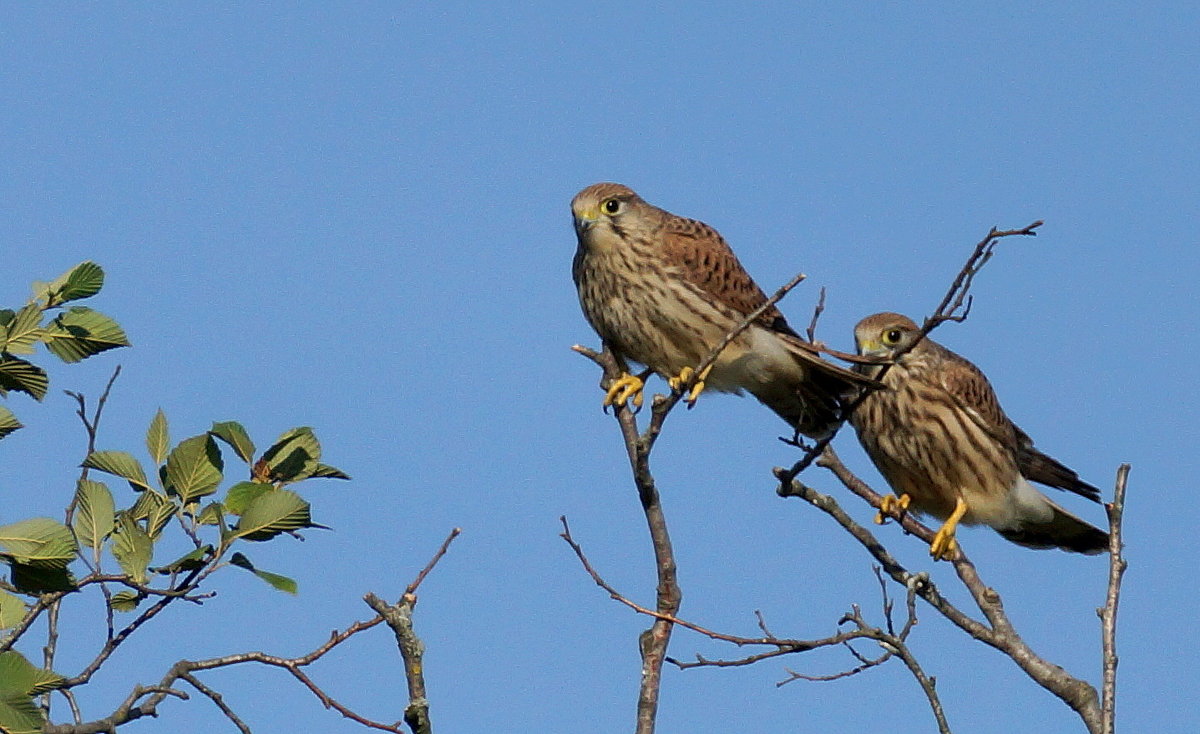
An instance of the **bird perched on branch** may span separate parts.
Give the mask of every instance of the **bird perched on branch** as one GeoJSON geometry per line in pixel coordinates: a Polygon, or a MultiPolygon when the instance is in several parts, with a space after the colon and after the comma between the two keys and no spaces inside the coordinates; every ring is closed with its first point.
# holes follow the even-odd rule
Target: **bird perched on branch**
{"type": "Polygon", "coordinates": [[[854,368],[881,379],[887,389],[870,393],[849,416],[864,449],[897,495],[885,497],[878,521],[882,523],[884,514],[911,509],[945,520],[929,549],[936,560],[948,557],[956,550],[955,530],[958,524],[987,524],[1010,541],[1030,548],[1058,548],[1092,555],[1108,549],[1108,534],[1063,509],[1031,485],[1031,480],[1099,502],[1099,490],[1081,480],[1075,472],[1035,448],[1031,439],[1005,415],[986,376],[971,362],[925,337],[915,322],[897,313],[879,313],[861,320],[854,330],[859,355],[893,360],[888,367],[859,365],[854,368]]]}
{"type": "Polygon", "coordinates": [[[815,438],[827,434],[840,420],[839,399],[861,386],[874,383],[867,377],[825,362],[813,345],[800,338],[773,304],[722,351],[712,366],[699,375],[694,372],[718,343],[768,300],[715,229],[699,221],[680,217],[647,203],[632,190],[616,183],[598,183],[579,192],[571,203],[578,245],[573,264],[573,274],[584,315],[617,359],[623,374],[609,386],[603,403],[607,406],[632,400],[640,406],[646,375],[652,370],[668,380],[673,389],[690,390],[687,399],[692,404],[704,389],[737,393],[748,391],[800,432],[815,438]],[[629,370],[628,361],[644,364],[649,371],[637,376],[629,370]]]}

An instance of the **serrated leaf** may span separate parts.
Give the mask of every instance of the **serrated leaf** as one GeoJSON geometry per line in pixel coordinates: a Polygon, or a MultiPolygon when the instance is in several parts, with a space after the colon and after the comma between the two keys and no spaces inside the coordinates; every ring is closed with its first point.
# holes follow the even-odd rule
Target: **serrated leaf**
{"type": "Polygon", "coordinates": [[[194,570],[202,567],[207,563],[214,551],[214,547],[210,545],[204,545],[182,556],[169,564],[154,569],[157,573],[166,574],[194,570]]]}
{"type": "Polygon", "coordinates": [[[315,469],[311,474],[309,478],[333,478],[337,479],[350,480],[350,476],[335,467],[318,462],[315,469]]]}
{"type": "Polygon", "coordinates": [[[68,527],[50,518],[40,517],[21,521],[0,527],[0,556],[7,556],[17,563],[40,567],[63,568],[76,557],[76,543],[68,527]]]}
{"type": "Polygon", "coordinates": [[[0,589],[0,629],[6,629],[14,627],[23,620],[29,608],[26,605],[20,598],[0,589]]]}
{"type": "Polygon", "coordinates": [[[221,502],[213,501],[204,506],[200,513],[196,517],[196,522],[201,525],[223,525],[225,508],[221,502]]]}
{"type": "Polygon", "coordinates": [[[36,566],[12,562],[10,580],[15,589],[21,593],[35,596],[49,592],[71,591],[77,588],[75,578],[66,567],[59,568],[44,566],[36,566]]]}
{"type": "Polygon", "coordinates": [[[219,449],[213,437],[207,433],[184,440],[170,452],[166,464],[166,481],[168,491],[177,494],[186,505],[199,498],[214,493],[222,478],[223,460],[219,449]]]}
{"type": "Polygon", "coordinates": [[[0,439],[23,427],[15,415],[4,406],[0,406],[0,439]]]}
{"type": "Polygon", "coordinates": [[[254,482],[239,482],[228,489],[223,505],[227,511],[235,515],[241,515],[249,503],[266,492],[275,491],[275,486],[254,482]]]}
{"type": "Polygon", "coordinates": [[[44,397],[48,388],[48,375],[43,369],[25,360],[5,354],[0,354],[0,395],[4,395],[9,391],[25,392],[40,402],[44,397]]]}
{"type": "Polygon", "coordinates": [[[147,580],[147,569],[152,558],[153,543],[149,536],[135,520],[128,515],[123,515],[117,526],[112,549],[113,554],[124,572],[135,582],[144,584],[147,580]]]}
{"type": "Polygon", "coordinates": [[[241,552],[233,554],[230,560],[231,564],[248,570],[278,590],[293,594],[298,593],[298,586],[295,580],[285,576],[257,569],[241,552]]]}
{"type": "Polygon", "coordinates": [[[101,267],[92,261],[85,261],[76,266],[58,279],[51,286],[57,286],[55,296],[56,304],[91,297],[102,289],[104,282],[104,273],[101,267]]]}
{"type": "Polygon", "coordinates": [[[130,612],[134,611],[142,599],[137,593],[129,590],[123,590],[115,593],[111,596],[110,605],[113,610],[119,612],[130,612]]]}
{"type": "Polygon", "coordinates": [[[135,520],[146,520],[146,533],[154,540],[157,540],[162,530],[174,515],[178,507],[176,503],[153,490],[149,490],[139,495],[138,499],[127,513],[135,520]]]}
{"type": "Polygon", "coordinates": [[[155,464],[162,464],[166,457],[170,446],[168,424],[164,413],[160,407],[151,422],[147,432],[146,443],[148,451],[155,464]]]}
{"type": "Polygon", "coordinates": [[[47,326],[43,339],[48,349],[65,362],[74,363],[107,350],[130,345],[126,335],[115,321],[102,313],[86,307],[76,306],[60,314],[47,326]]]}
{"type": "Polygon", "coordinates": [[[12,316],[4,321],[0,350],[12,354],[33,354],[35,343],[43,337],[44,331],[41,327],[42,309],[37,303],[30,303],[17,312],[5,311],[12,316]]]}
{"type": "Polygon", "coordinates": [[[34,702],[31,696],[21,694],[0,692],[0,731],[4,734],[38,734],[43,731],[46,720],[42,711],[34,702]]]}
{"type": "Polygon", "coordinates": [[[77,482],[76,508],[72,523],[77,539],[87,547],[95,549],[100,547],[113,529],[114,523],[115,504],[111,493],[104,483],[82,479],[77,482]]]}
{"type": "Polygon", "coordinates": [[[291,531],[312,526],[309,503],[295,493],[288,490],[277,489],[257,497],[248,503],[232,533],[233,537],[239,537],[254,541],[263,541],[268,540],[283,532],[291,531]]]}
{"type": "Polygon", "coordinates": [[[97,451],[90,454],[80,466],[94,469],[126,479],[135,490],[140,491],[150,489],[146,475],[138,460],[126,451],[97,451]]]}
{"type": "Polygon", "coordinates": [[[268,480],[274,482],[294,482],[309,477],[317,467],[321,452],[320,445],[310,427],[297,427],[283,433],[276,443],[264,452],[261,461],[265,466],[268,480]]]}
{"type": "Polygon", "coordinates": [[[21,654],[13,650],[0,653],[0,693],[19,693],[27,695],[37,695],[56,689],[66,679],[51,670],[36,667],[21,654]]]}
{"type": "Polygon", "coordinates": [[[223,422],[215,422],[208,433],[222,440],[232,447],[239,458],[248,464],[252,461],[255,451],[255,447],[244,428],[241,424],[235,421],[227,421],[223,422]]]}

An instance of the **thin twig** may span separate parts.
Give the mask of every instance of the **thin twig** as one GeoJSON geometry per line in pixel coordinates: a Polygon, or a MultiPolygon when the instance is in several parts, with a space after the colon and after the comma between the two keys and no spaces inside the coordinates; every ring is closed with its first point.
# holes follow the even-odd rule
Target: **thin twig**
{"type": "Polygon", "coordinates": [[[453,540],[462,532],[461,529],[455,526],[443,542],[439,549],[414,580],[405,590],[404,594],[415,594],[418,588],[427,576],[445,554],[453,540]]]}
{"type": "Polygon", "coordinates": [[[1123,464],[1118,468],[1113,501],[1106,505],[1109,527],[1109,543],[1110,565],[1105,607],[1097,610],[1102,623],[1102,657],[1103,661],[1101,723],[1101,734],[1113,734],[1115,729],[1116,675],[1119,660],[1116,647],[1116,630],[1121,582],[1128,565],[1124,559],[1121,533],[1127,483],[1130,470],[1130,464],[1123,464]]]}
{"type": "Polygon", "coordinates": [[[819,298],[808,327],[806,331],[807,338],[810,343],[816,343],[815,334],[818,321],[825,309],[826,293],[826,289],[823,285],[819,291],[819,298]]]}
{"type": "Polygon", "coordinates": [[[243,734],[251,734],[251,730],[224,701],[223,696],[203,683],[189,672],[183,672],[179,675],[180,679],[186,681],[202,694],[209,698],[243,734]]]}

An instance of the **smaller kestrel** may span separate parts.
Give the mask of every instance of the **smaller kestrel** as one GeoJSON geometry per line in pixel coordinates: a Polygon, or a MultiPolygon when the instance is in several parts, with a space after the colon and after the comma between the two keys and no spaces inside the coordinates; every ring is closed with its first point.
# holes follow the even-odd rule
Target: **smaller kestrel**
{"type": "MultiPolygon", "coordinates": [[[[1031,439],[1005,415],[987,378],[973,363],[925,337],[891,364],[881,379],[887,389],[872,392],[849,416],[863,447],[896,495],[885,498],[878,522],[885,513],[910,509],[944,520],[930,548],[931,554],[939,560],[955,553],[957,524],[990,526],[1008,540],[1030,548],[1058,548],[1092,555],[1108,549],[1108,534],[1073,515],[1029,484],[1031,480],[1099,502],[1099,490],[1081,480],[1075,472],[1035,448],[1031,439]]],[[[859,355],[890,359],[920,338],[920,328],[904,315],[881,312],[861,320],[854,330],[859,355]]],[[[881,365],[859,365],[855,368],[874,376],[883,370],[881,365]]]]}
{"type": "Polygon", "coordinates": [[[840,422],[840,399],[874,380],[822,360],[816,348],[799,337],[775,306],[769,308],[723,350],[711,368],[696,376],[695,370],[721,340],[768,300],[717,231],[702,222],[681,217],[649,204],[626,186],[600,182],[577,193],[571,205],[578,245],[573,264],[573,274],[584,315],[620,363],[623,373],[607,390],[605,406],[632,400],[640,406],[644,378],[629,371],[628,361],[640,363],[668,380],[674,389],[694,383],[688,399],[692,403],[705,388],[725,392],[750,392],[801,433],[815,437],[827,434],[840,422]]]}

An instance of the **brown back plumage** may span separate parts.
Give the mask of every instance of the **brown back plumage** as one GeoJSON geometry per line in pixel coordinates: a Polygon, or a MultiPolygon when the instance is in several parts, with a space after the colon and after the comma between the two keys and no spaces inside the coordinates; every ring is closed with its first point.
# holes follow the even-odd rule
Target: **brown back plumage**
{"type": "MultiPolygon", "coordinates": [[[[676,376],[683,367],[696,367],[709,351],[747,316],[768,301],[717,230],[699,221],[680,217],[647,203],[627,186],[603,182],[584,189],[571,202],[579,245],[572,269],[585,316],[617,356],[644,364],[666,378],[676,376]]],[[[821,360],[813,346],[801,340],[774,305],[763,312],[751,327],[722,352],[706,383],[709,389],[734,392],[748,391],[799,430],[810,435],[826,433],[839,419],[838,399],[863,385],[874,384],[871,379],[821,360]]]]}

